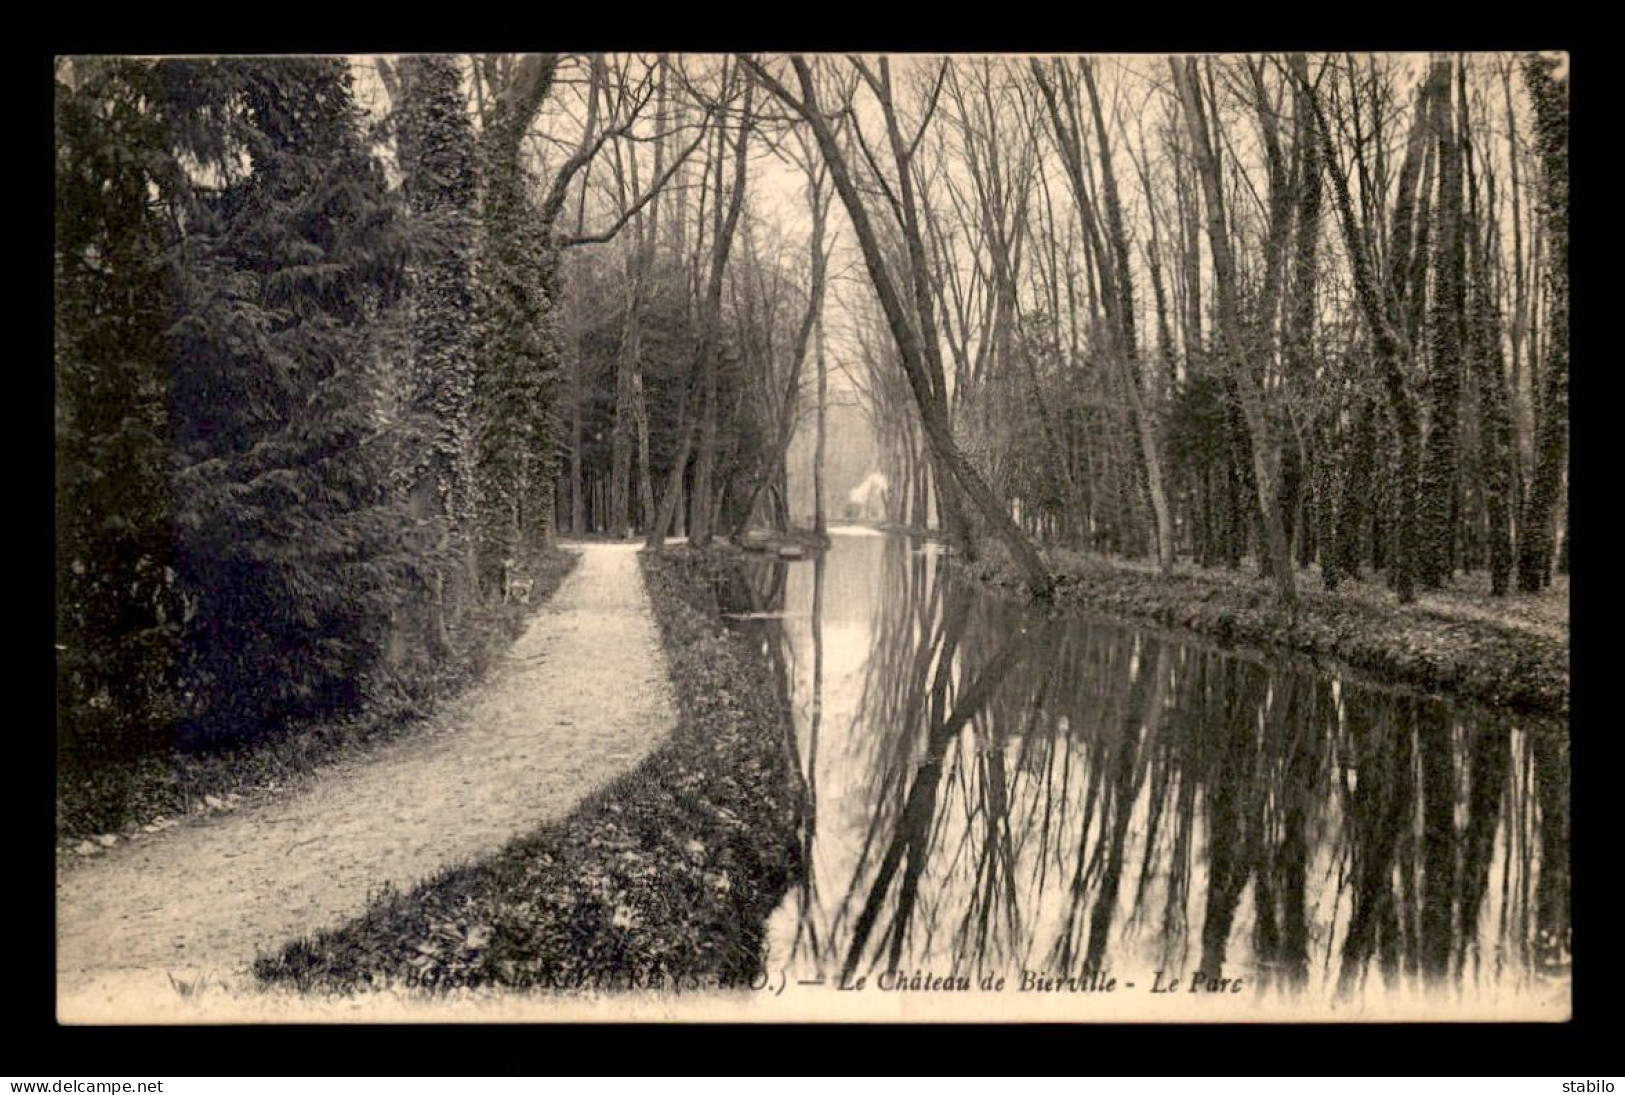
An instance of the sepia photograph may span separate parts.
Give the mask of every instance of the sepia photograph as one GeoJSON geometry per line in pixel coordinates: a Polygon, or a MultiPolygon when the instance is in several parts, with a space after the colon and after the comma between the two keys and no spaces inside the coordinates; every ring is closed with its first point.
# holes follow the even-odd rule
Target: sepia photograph
{"type": "Polygon", "coordinates": [[[1569,55],[1444,51],[1105,54],[565,53],[58,56],[54,60],[55,1012],[65,1026],[513,1022],[1212,1023],[1568,1022],[1571,1018],[1569,431],[1569,55]]]}

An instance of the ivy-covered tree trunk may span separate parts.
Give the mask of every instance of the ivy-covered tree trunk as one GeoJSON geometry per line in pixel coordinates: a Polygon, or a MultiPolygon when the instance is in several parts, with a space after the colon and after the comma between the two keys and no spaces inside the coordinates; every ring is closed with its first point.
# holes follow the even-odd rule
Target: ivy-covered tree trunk
{"type": "Polygon", "coordinates": [[[1377,431],[1377,406],[1374,397],[1365,396],[1357,399],[1353,427],[1348,443],[1340,499],[1336,507],[1333,536],[1323,560],[1323,580],[1327,590],[1335,590],[1342,578],[1355,579],[1359,577],[1363,536],[1370,510],[1377,431]]]}
{"type": "MultiPolygon", "coordinates": [[[[1298,157],[1298,177],[1294,188],[1297,202],[1290,296],[1285,305],[1285,366],[1292,383],[1307,392],[1316,387],[1315,336],[1319,304],[1317,295],[1319,243],[1322,226],[1323,182],[1322,149],[1315,138],[1311,107],[1298,88],[1294,95],[1298,157]]],[[[1311,411],[1299,428],[1294,444],[1300,468],[1301,510],[1298,562],[1306,568],[1318,552],[1326,553],[1329,543],[1324,533],[1332,523],[1325,518],[1333,511],[1329,454],[1314,442],[1325,434],[1321,413],[1311,411]]],[[[1303,63],[1300,55],[1292,57],[1293,64],[1303,63]]]]}
{"type": "Polygon", "coordinates": [[[1414,602],[1416,484],[1421,443],[1418,409],[1406,381],[1403,364],[1407,352],[1402,311],[1405,280],[1401,273],[1408,255],[1414,190],[1426,144],[1425,91],[1420,99],[1401,169],[1390,243],[1388,292],[1379,281],[1367,234],[1356,217],[1347,174],[1332,143],[1331,130],[1317,93],[1309,82],[1306,64],[1294,65],[1294,75],[1311,108],[1332,183],[1342,233],[1351,268],[1357,300],[1371,338],[1376,377],[1380,381],[1398,444],[1397,461],[1392,471],[1394,511],[1391,516],[1378,510],[1379,525],[1391,526],[1396,536],[1392,553],[1385,559],[1399,603],[1414,602]]]}
{"type": "Polygon", "coordinates": [[[552,82],[554,59],[526,58],[510,84],[495,97],[481,137],[481,251],[477,304],[479,369],[475,385],[481,426],[478,442],[479,569],[486,591],[498,593],[507,573],[553,543],[557,426],[556,405],[560,370],[555,308],[557,264],[546,222],[535,200],[536,185],[521,156],[522,139],[552,82]]]}
{"type": "Polygon", "coordinates": [[[470,322],[474,301],[473,264],[476,242],[475,140],[461,89],[461,73],[456,61],[443,55],[403,58],[399,70],[399,103],[395,114],[397,145],[410,224],[412,249],[408,269],[411,296],[410,343],[413,357],[408,406],[421,428],[410,471],[415,514],[420,520],[439,520],[445,530],[438,551],[436,591],[444,626],[461,613],[474,590],[474,468],[476,455],[474,334],[470,322]]]}
{"type": "MultiPolygon", "coordinates": [[[[1462,136],[1470,200],[1467,224],[1469,271],[1467,342],[1466,350],[1477,385],[1479,426],[1479,458],[1486,519],[1487,552],[1492,594],[1500,597],[1508,591],[1512,569],[1512,518],[1516,502],[1514,488],[1515,437],[1510,395],[1503,357],[1503,327],[1492,278],[1492,243],[1498,239],[1494,224],[1487,224],[1479,206],[1477,181],[1467,123],[1467,102],[1463,86],[1467,75],[1462,71],[1458,77],[1462,136]]],[[[1489,188],[1489,209],[1495,209],[1493,176],[1489,188]]]]}
{"type": "Polygon", "coordinates": [[[1431,357],[1428,384],[1430,403],[1428,431],[1419,487],[1418,579],[1425,588],[1439,588],[1450,578],[1455,566],[1459,463],[1458,412],[1461,396],[1466,319],[1461,151],[1453,123],[1451,95],[1451,61],[1437,57],[1433,62],[1432,126],[1436,139],[1439,187],[1433,257],[1434,283],[1428,326],[1431,357]]]}
{"type": "Polygon", "coordinates": [[[1541,382],[1543,390],[1536,428],[1536,466],[1520,528],[1520,553],[1518,563],[1518,589],[1535,593],[1550,582],[1554,546],[1554,519],[1560,505],[1568,443],[1569,306],[1568,237],[1568,110],[1566,86],[1553,76],[1553,60],[1532,54],[1523,61],[1523,76],[1534,106],[1534,135],[1541,168],[1540,208],[1547,235],[1545,277],[1548,314],[1541,382]]]}

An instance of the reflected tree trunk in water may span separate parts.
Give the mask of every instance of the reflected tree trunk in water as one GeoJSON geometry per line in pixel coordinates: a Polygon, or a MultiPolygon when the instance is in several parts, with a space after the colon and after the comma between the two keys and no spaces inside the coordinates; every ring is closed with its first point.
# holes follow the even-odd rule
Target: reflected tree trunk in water
{"type": "Polygon", "coordinates": [[[1261,676],[1234,659],[1223,659],[1217,667],[1203,666],[1227,699],[1222,703],[1224,715],[1217,739],[1211,744],[1215,755],[1205,777],[1208,803],[1209,865],[1208,892],[1202,932],[1202,954],[1199,969],[1211,979],[1221,975],[1236,908],[1252,876],[1256,820],[1249,811],[1260,804],[1255,779],[1257,764],[1256,718],[1262,699],[1261,676]]]}
{"type": "Polygon", "coordinates": [[[870,728],[874,741],[866,771],[869,781],[870,815],[848,889],[836,918],[836,930],[843,924],[888,828],[907,801],[907,780],[921,726],[920,707],[929,689],[932,666],[947,629],[938,623],[943,601],[942,586],[933,580],[926,557],[911,554],[904,539],[895,536],[886,543],[881,563],[881,588],[873,642],[859,706],[859,722],[870,728]]]}
{"type": "Polygon", "coordinates": [[[1284,681],[1287,700],[1274,709],[1281,716],[1272,720],[1271,746],[1285,756],[1279,766],[1279,789],[1273,797],[1280,818],[1278,843],[1271,851],[1268,868],[1270,901],[1264,904],[1270,909],[1276,935],[1271,946],[1260,945],[1261,956],[1284,989],[1298,992],[1307,984],[1309,969],[1309,927],[1307,903],[1310,821],[1323,784],[1328,746],[1336,730],[1335,701],[1325,681],[1284,681]]]}
{"type": "Polygon", "coordinates": [[[1469,951],[1476,970],[1480,957],[1477,946],[1478,926],[1489,885],[1497,829],[1501,821],[1511,766],[1511,730],[1505,726],[1486,726],[1473,731],[1469,755],[1468,813],[1463,843],[1460,894],[1461,903],[1456,942],[1456,967],[1463,976],[1467,976],[1469,951]]]}
{"type": "MultiPolygon", "coordinates": [[[[1111,803],[1112,831],[1099,893],[1090,920],[1090,935],[1083,970],[1092,972],[1103,968],[1124,867],[1125,844],[1138,790],[1141,749],[1155,738],[1160,717],[1166,665],[1166,647],[1152,638],[1149,643],[1155,647],[1155,661],[1150,673],[1130,671],[1132,678],[1127,706],[1112,748],[1114,754],[1111,803]],[[1146,698],[1148,685],[1151,692],[1150,700],[1146,698]]],[[[1137,662],[1134,668],[1143,668],[1143,662],[1137,662]]]]}
{"type": "Polygon", "coordinates": [[[816,877],[813,858],[817,828],[817,776],[819,735],[822,719],[824,663],[823,630],[823,599],[827,558],[823,552],[814,556],[814,577],[810,634],[813,652],[813,668],[808,718],[809,728],[806,755],[803,767],[802,852],[803,869],[800,890],[801,914],[797,919],[797,929],[791,957],[795,958],[805,937],[807,949],[822,972],[823,955],[818,932],[816,877]]]}
{"type": "Polygon", "coordinates": [[[1301,988],[1307,978],[1307,931],[1305,901],[1308,808],[1317,766],[1316,757],[1325,738],[1314,684],[1289,677],[1276,683],[1275,701],[1269,705],[1262,750],[1256,879],[1255,945],[1260,967],[1260,985],[1276,984],[1289,991],[1301,988]]]}
{"type": "Polygon", "coordinates": [[[865,670],[850,680],[825,680],[824,628],[831,588],[852,594],[842,557],[854,541],[840,536],[825,561],[786,585],[782,563],[764,570],[744,599],[755,610],[788,607],[791,619],[813,617],[812,632],[784,625],[785,688],[800,698],[798,738],[809,780],[803,855],[842,896],[826,916],[808,879],[789,899],[779,938],[798,963],[840,962],[845,976],[865,967],[952,973],[1030,968],[1067,976],[1103,969],[1240,976],[1285,995],[1322,991],[1348,997],[1397,988],[1457,986],[1461,992],[1531,985],[1567,964],[1567,774],[1562,727],[1511,723],[1414,694],[1380,690],[1284,660],[1193,643],[1087,617],[1047,620],[953,578],[935,552],[911,550],[904,537],[865,542],[871,577],[865,670]],[[818,796],[810,781],[820,750],[851,770],[818,796]],[[829,702],[853,714],[829,723],[829,702]]]}
{"type": "MultiPolygon", "coordinates": [[[[1079,940],[1085,921],[1091,882],[1102,863],[1104,841],[1098,839],[1091,845],[1090,834],[1096,829],[1095,818],[1101,817],[1100,832],[1105,833],[1103,785],[1108,765],[1094,762],[1109,748],[1109,737],[1103,731],[1115,722],[1124,705],[1123,695],[1128,683],[1121,673],[1114,672],[1116,666],[1129,664],[1129,659],[1113,659],[1111,649],[1100,650],[1086,635],[1059,659],[1067,683],[1063,693],[1075,697],[1067,712],[1068,726],[1078,726],[1083,752],[1088,759],[1082,806],[1078,819],[1074,823],[1065,816],[1070,796],[1064,796],[1062,815],[1056,824],[1063,833],[1076,832],[1073,870],[1067,892],[1066,917],[1050,952],[1050,965],[1060,970],[1071,970],[1078,965],[1079,940]]],[[[1070,760],[1074,740],[1069,736],[1067,753],[1070,760]]]]}
{"type": "MultiPolygon", "coordinates": [[[[783,612],[787,594],[788,565],[776,561],[770,564],[730,570],[720,590],[723,599],[719,606],[724,612],[775,615],[783,612]]],[[[778,649],[777,656],[782,663],[784,655],[779,643],[770,642],[766,645],[771,649],[778,649]]]]}
{"type": "Polygon", "coordinates": [[[984,877],[975,952],[979,958],[990,952],[990,930],[995,921],[993,909],[996,900],[1002,899],[1005,927],[1012,942],[1021,934],[1021,910],[1016,884],[1017,860],[1011,828],[1009,781],[1005,758],[1006,736],[1003,728],[1009,724],[1001,719],[989,719],[987,727],[978,737],[987,741],[981,780],[983,791],[981,804],[986,818],[982,861],[984,877]]]}
{"type": "Polygon", "coordinates": [[[1441,984],[1449,976],[1453,937],[1453,901],[1456,890],[1455,769],[1448,712],[1437,704],[1418,708],[1418,740],[1421,769],[1422,814],[1422,887],[1420,957],[1424,981],[1432,987],[1441,984]]]}
{"type": "Polygon", "coordinates": [[[894,970],[901,956],[901,939],[906,932],[917,896],[920,875],[929,851],[929,841],[945,755],[954,738],[987,702],[1018,658],[1031,647],[1040,632],[1017,633],[962,690],[951,710],[946,707],[953,651],[959,646],[970,601],[967,591],[955,590],[944,623],[944,641],[932,693],[932,718],[924,755],[910,785],[900,819],[854,928],[852,943],[843,966],[843,976],[848,976],[856,969],[900,866],[905,869],[890,934],[892,941],[889,960],[894,970]]]}
{"type": "Polygon", "coordinates": [[[1399,836],[1410,828],[1412,813],[1411,737],[1408,725],[1398,726],[1385,708],[1372,715],[1361,702],[1349,702],[1345,708],[1351,747],[1353,751],[1355,786],[1348,800],[1353,908],[1343,950],[1338,992],[1350,995],[1363,980],[1369,959],[1381,949],[1385,955],[1384,968],[1392,973],[1399,918],[1393,880],[1399,836]]]}
{"type": "MultiPolygon", "coordinates": [[[[947,597],[940,632],[931,633],[931,641],[920,643],[910,676],[917,683],[905,690],[900,742],[907,752],[895,758],[891,773],[902,796],[902,806],[873,883],[855,925],[853,939],[843,969],[844,978],[856,967],[900,865],[908,866],[891,931],[899,940],[893,943],[891,961],[895,964],[901,933],[905,931],[913,903],[935,809],[937,785],[942,772],[942,760],[953,734],[943,732],[952,669],[969,613],[970,599],[964,590],[952,590],[947,597]],[[918,728],[926,730],[921,759],[915,763],[913,745],[918,728]],[[903,781],[912,766],[913,782],[903,781]],[[930,673],[933,650],[935,654],[935,673],[930,673]],[[928,672],[932,683],[924,686],[928,672]]],[[[871,844],[881,831],[879,814],[868,835],[871,844]]],[[[967,720],[976,710],[972,708],[964,713],[967,720]]]]}
{"type": "Polygon", "coordinates": [[[1569,947],[1570,839],[1569,810],[1569,754],[1567,741],[1554,734],[1537,732],[1531,735],[1536,795],[1539,807],[1539,873],[1536,885],[1536,911],[1534,960],[1538,969],[1553,972],[1567,964],[1569,947]]]}
{"type": "MultiPolygon", "coordinates": [[[[1201,705],[1200,675],[1193,670],[1192,663],[1200,654],[1188,648],[1180,652],[1175,667],[1184,686],[1176,691],[1176,721],[1160,759],[1168,774],[1161,782],[1165,788],[1171,785],[1174,796],[1171,812],[1174,831],[1164,870],[1166,879],[1164,900],[1163,935],[1160,963],[1164,968],[1184,968],[1188,948],[1188,910],[1195,843],[1196,796],[1199,781],[1195,774],[1199,766],[1191,762],[1199,744],[1198,729],[1201,721],[1194,715],[1201,705]]],[[[1151,871],[1152,850],[1148,847],[1145,871],[1151,871]]]]}

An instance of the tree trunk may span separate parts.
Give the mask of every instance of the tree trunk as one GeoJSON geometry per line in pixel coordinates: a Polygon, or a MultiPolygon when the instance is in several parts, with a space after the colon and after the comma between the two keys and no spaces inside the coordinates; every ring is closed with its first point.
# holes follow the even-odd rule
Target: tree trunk
{"type": "Polygon", "coordinates": [[[1182,88],[1187,120],[1207,207],[1209,243],[1213,254],[1215,282],[1224,347],[1248,429],[1256,493],[1262,518],[1269,560],[1279,599],[1290,604],[1296,600],[1295,573],[1276,497],[1277,461],[1273,436],[1262,397],[1247,360],[1236,293],[1235,267],[1225,224],[1222,186],[1218,162],[1210,143],[1201,102],[1195,59],[1187,59],[1183,67],[1172,61],[1176,84],[1182,88]]]}
{"type": "Polygon", "coordinates": [[[639,515],[639,528],[647,528],[654,518],[656,509],[650,460],[650,430],[640,371],[634,374],[633,410],[635,418],[639,477],[638,485],[640,506],[639,515]]]}
{"type": "Polygon", "coordinates": [[[1131,407],[1145,465],[1146,479],[1156,526],[1158,568],[1161,576],[1170,577],[1173,567],[1173,525],[1166,491],[1160,441],[1157,435],[1155,409],[1147,409],[1142,365],[1139,358],[1135,324],[1134,295],[1129,253],[1107,130],[1104,122],[1091,64],[1086,62],[1083,70],[1099,144],[1108,236],[1113,252],[1113,272],[1117,293],[1118,328],[1131,407]]]}
{"type": "MultiPolygon", "coordinates": [[[[1301,390],[1312,391],[1317,382],[1314,355],[1317,314],[1318,256],[1323,195],[1323,168],[1310,107],[1300,88],[1295,93],[1296,129],[1299,158],[1296,189],[1297,218],[1291,293],[1286,305],[1285,354],[1289,377],[1301,390]]],[[[1318,552],[1329,556],[1330,540],[1323,532],[1331,525],[1325,518],[1332,508],[1328,459],[1314,442],[1321,433],[1322,412],[1311,411],[1297,431],[1296,442],[1302,471],[1303,507],[1299,563],[1306,568],[1318,552]]],[[[1294,56],[1294,65],[1303,59],[1294,56]]]]}
{"type": "Polygon", "coordinates": [[[609,531],[616,538],[625,538],[630,533],[631,471],[633,434],[638,417],[634,403],[638,401],[638,375],[641,353],[640,306],[642,275],[640,256],[634,262],[621,341],[616,363],[615,406],[612,443],[609,531]]]}
{"type": "MultiPolygon", "coordinates": [[[[1498,230],[1480,214],[1470,144],[1467,148],[1468,192],[1471,198],[1468,226],[1470,267],[1469,320],[1467,349],[1478,388],[1480,461],[1486,519],[1487,551],[1492,595],[1501,596],[1508,591],[1512,566],[1512,516],[1516,500],[1513,491],[1512,473],[1516,458],[1514,432],[1503,356],[1502,319],[1493,295],[1490,245],[1498,230]]],[[[1495,206],[1493,176],[1490,176],[1488,205],[1492,220],[1495,206]]],[[[1467,127],[1461,126],[1465,140],[1467,127]]]]}
{"type": "Polygon", "coordinates": [[[1549,583],[1553,559],[1555,516],[1560,507],[1568,443],[1569,303],[1568,242],[1568,108],[1566,87],[1553,78],[1550,60],[1532,54],[1523,61],[1523,73],[1535,110],[1535,138],[1541,166],[1541,210],[1547,238],[1544,276],[1548,307],[1542,375],[1543,398],[1536,426],[1537,464],[1520,527],[1521,540],[1518,570],[1518,589],[1535,593],[1549,583]]]}
{"type": "Polygon", "coordinates": [[[694,467],[694,478],[690,503],[690,543],[697,547],[709,546],[712,536],[712,515],[713,481],[718,429],[718,368],[716,347],[713,339],[708,345],[701,369],[701,408],[699,426],[699,440],[694,467]]]}
{"type": "Polygon", "coordinates": [[[717,455],[719,360],[723,273],[744,200],[753,83],[746,81],[740,133],[735,144],[734,176],[726,211],[722,211],[723,191],[721,158],[717,164],[717,224],[702,340],[701,375],[702,404],[699,443],[690,503],[689,540],[696,547],[708,546],[712,537],[719,498],[715,496],[713,482],[717,455]]]}
{"type": "MultiPolygon", "coordinates": [[[[1419,449],[1419,428],[1416,406],[1405,382],[1402,363],[1404,349],[1379,288],[1363,233],[1355,217],[1347,178],[1332,144],[1331,131],[1314,88],[1309,84],[1307,66],[1300,61],[1294,67],[1294,74],[1314,112],[1327,168],[1332,178],[1342,231],[1353,271],[1356,294],[1372,338],[1376,370],[1384,390],[1398,440],[1398,461],[1394,472],[1396,499],[1394,522],[1396,534],[1393,556],[1387,560],[1393,584],[1401,604],[1415,600],[1414,579],[1415,487],[1419,449]]],[[[1425,144],[1424,119],[1420,110],[1414,122],[1401,177],[1400,203],[1396,208],[1393,233],[1397,240],[1408,233],[1408,200],[1404,179],[1416,177],[1415,165],[1425,144]]],[[[1389,260],[1394,266],[1402,261],[1403,246],[1394,246],[1389,260]]]]}
{"type": "Polygon", "coordinates": [[[678,434],[681,440],[655,515],[646,535],[646,549],[657,554],[663,549],[665,539],[678,513],[683,493],[683,482],[692,449],[694,424],[689,414],[689,392],[686,388],[679,401],[678,434]]]}
{"type": "Polygon", "coordinates": [[[722,162],[718,157],[718,221],[713,245],[706,292],[700,316],[700,334],[687,385],[680,400],[679,431],[682,441],[646,543],[651,550],[658,552],[675,517],[682,493],[683,477],[693,445],[694,423],[686,418],[694,389],[698,385],[704,404],[700,415],[709,423],[709,439],[702,435],[700,459],[696,461],[694,483],[690,490],[687,531],[691,543],[705,547],[711,539],[711,474],[715,455],[716,403],[716,351],[720,336],[723,281],[733,236],[743,207],[752,84],[746,83],[744,117],[735,150],[734,181],[725,214],[721,212],[722,162]]]}
{"type": "MultiPolygon", "coordinates": [[[[818,103],[812,72],[805,59],[798,55],[790,57],[803,93],[799,100],[755,62],[746,61],[766,87],[806,120],[814,133],[837,190],[850,217],[868,272],[892,331],[911,390],[919,407],[929,449],[951,496],[956,483],[1005,546],[1034,594],[1048,596],[1052,580],[1037,552],[988,485],[960,453],[953,440],[947,410],[939,351],[929,324],[931,310],[929,288],[924,282],[924,250],[913,202],[912,170],[902,149],[889,99],[881,99],[892,135],[893,154],[899,159],[899,187],[905,218],[902,228],[915,274],[915,316],[911,316],[901,296],[842,149],[818,103]],[[916,317],[925,328],[916,327],[916,317]]],[[[943,498],[950,508],[957,504],[952,498],[943,498]]],[[[951,509],[945,515],[955,524],[951,509]]]]}
{"type": "Polygon", "coordinates": [[[1451,577],[1455,562],[1459,460],[1458,409],[1461,399],[1463,345],[1466,341],[1464,271],[1462,179],[1460,148],[1453,126],[1449,59],[1434,59],[1432,123],[1437,142],[1439,189],[1433,259],[1435,278],[1429,326],[1432,354],[1429,384],[1431,403],[1425,457],[1421,470],[1418,513],[1420,549],[1417,559],[1418,578],[1425,588],[1439,588],[1451,577]]]}
{"type": "Polygon", "coordinates": [[[572,365],[570,451],[570,527],[572,535],[579,536],[586,532],[583,492],[583,438],[581,362],[578,344],[572,343],[577,347],[572,354],[572,365]]]}
{"type": "Polygon", "coordinates": [[[822,539],[827,535],[825,500],[825,466],[827,435],[827,366],[823,333],[823,324],[821,315],[817,322],[815,337],[815,347],[817,376],[816,387],[817,395],[815,444],[813,474],[814,498],[814,533],[822,539]]]}

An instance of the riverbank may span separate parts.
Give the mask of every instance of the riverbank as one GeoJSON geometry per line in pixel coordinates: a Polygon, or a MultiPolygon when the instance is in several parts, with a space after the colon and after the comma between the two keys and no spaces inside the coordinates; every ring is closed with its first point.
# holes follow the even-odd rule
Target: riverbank
{"type": "Polygon", "coordinates": [[[586,799],[565,818],[513,841],[494,856],[448,872],[405,893],[380,893],[364,915],[334,931],[297,941],[255,963],[259,980],[309,991],[346,992],[399,987],[549,989],[689,988],[749,982],[761,962],[762,928],[795,870],[797,789],[785,750],[786,720],[759,652],[720,624],[707,575],[718,564],[674,546],[661,556],[641,556],[642,571],[678,703],[678,721],[669,738],[637,767],[586,799]]]}
{"type": "Polygon", "coordinates": [[[263,798],[303,787],[325,767],[358,758],[432,720],[434,709],[478,684],[524,631],[528,619],[545,604],[580,560],[574,552],[556,549],[541,556],[535,564],[533,589],[528,604],[504,603],[482,607],[483,618],[475,630],[484,637],[461,666],[447,666],[442,677],[417,695],[376,703],[345,718],[316,725],[290,727],[275,736],[225,750],[190,752],[173,750],[96,767],[62,767],[56,803],[58,856],[88,858],[125,842],[144,840],[193,816],[233,812],[263,798]]]}
{"type": "MultiPolygon", "coordinates": [[[[1149,564],[1049,550],[1043,556],[1055,579],[1054,603],[1195,631],[1227,642],[1290,650],[1346,663],[1390,682],[1531,713],[1566,716],[1569,709],[1569,640],[1566,577],[1537,597],[1517,594],[1498,599],[1466,588],[1421,594],[1416,604],[1400,606],[1389,591],[1373,582],[1346,582],[1333,594],[1319,589],[1318,572],[1299,572],[1299,608],[1294,616],[1277,606],[1269,583],[1248,570],[1222,571],[1181,563],[1169,578],[1161,578],[1149,564]]],[[[1015,597],[1028,598],[1020,575],[992,545],[977,563],[957,562],[968,574],[1015,597]]]]}
{"type": "Polygon", "coordinates": [[[754,553],[780,554],[786,557],[800,558],[812,553],[827,550],[831,543],[828,533],[821,534],[810,528],[797,526],[787,530],[751,529],[738,536],[727,539],[713,541],[713,546],[724,546],[754,553]]]}

